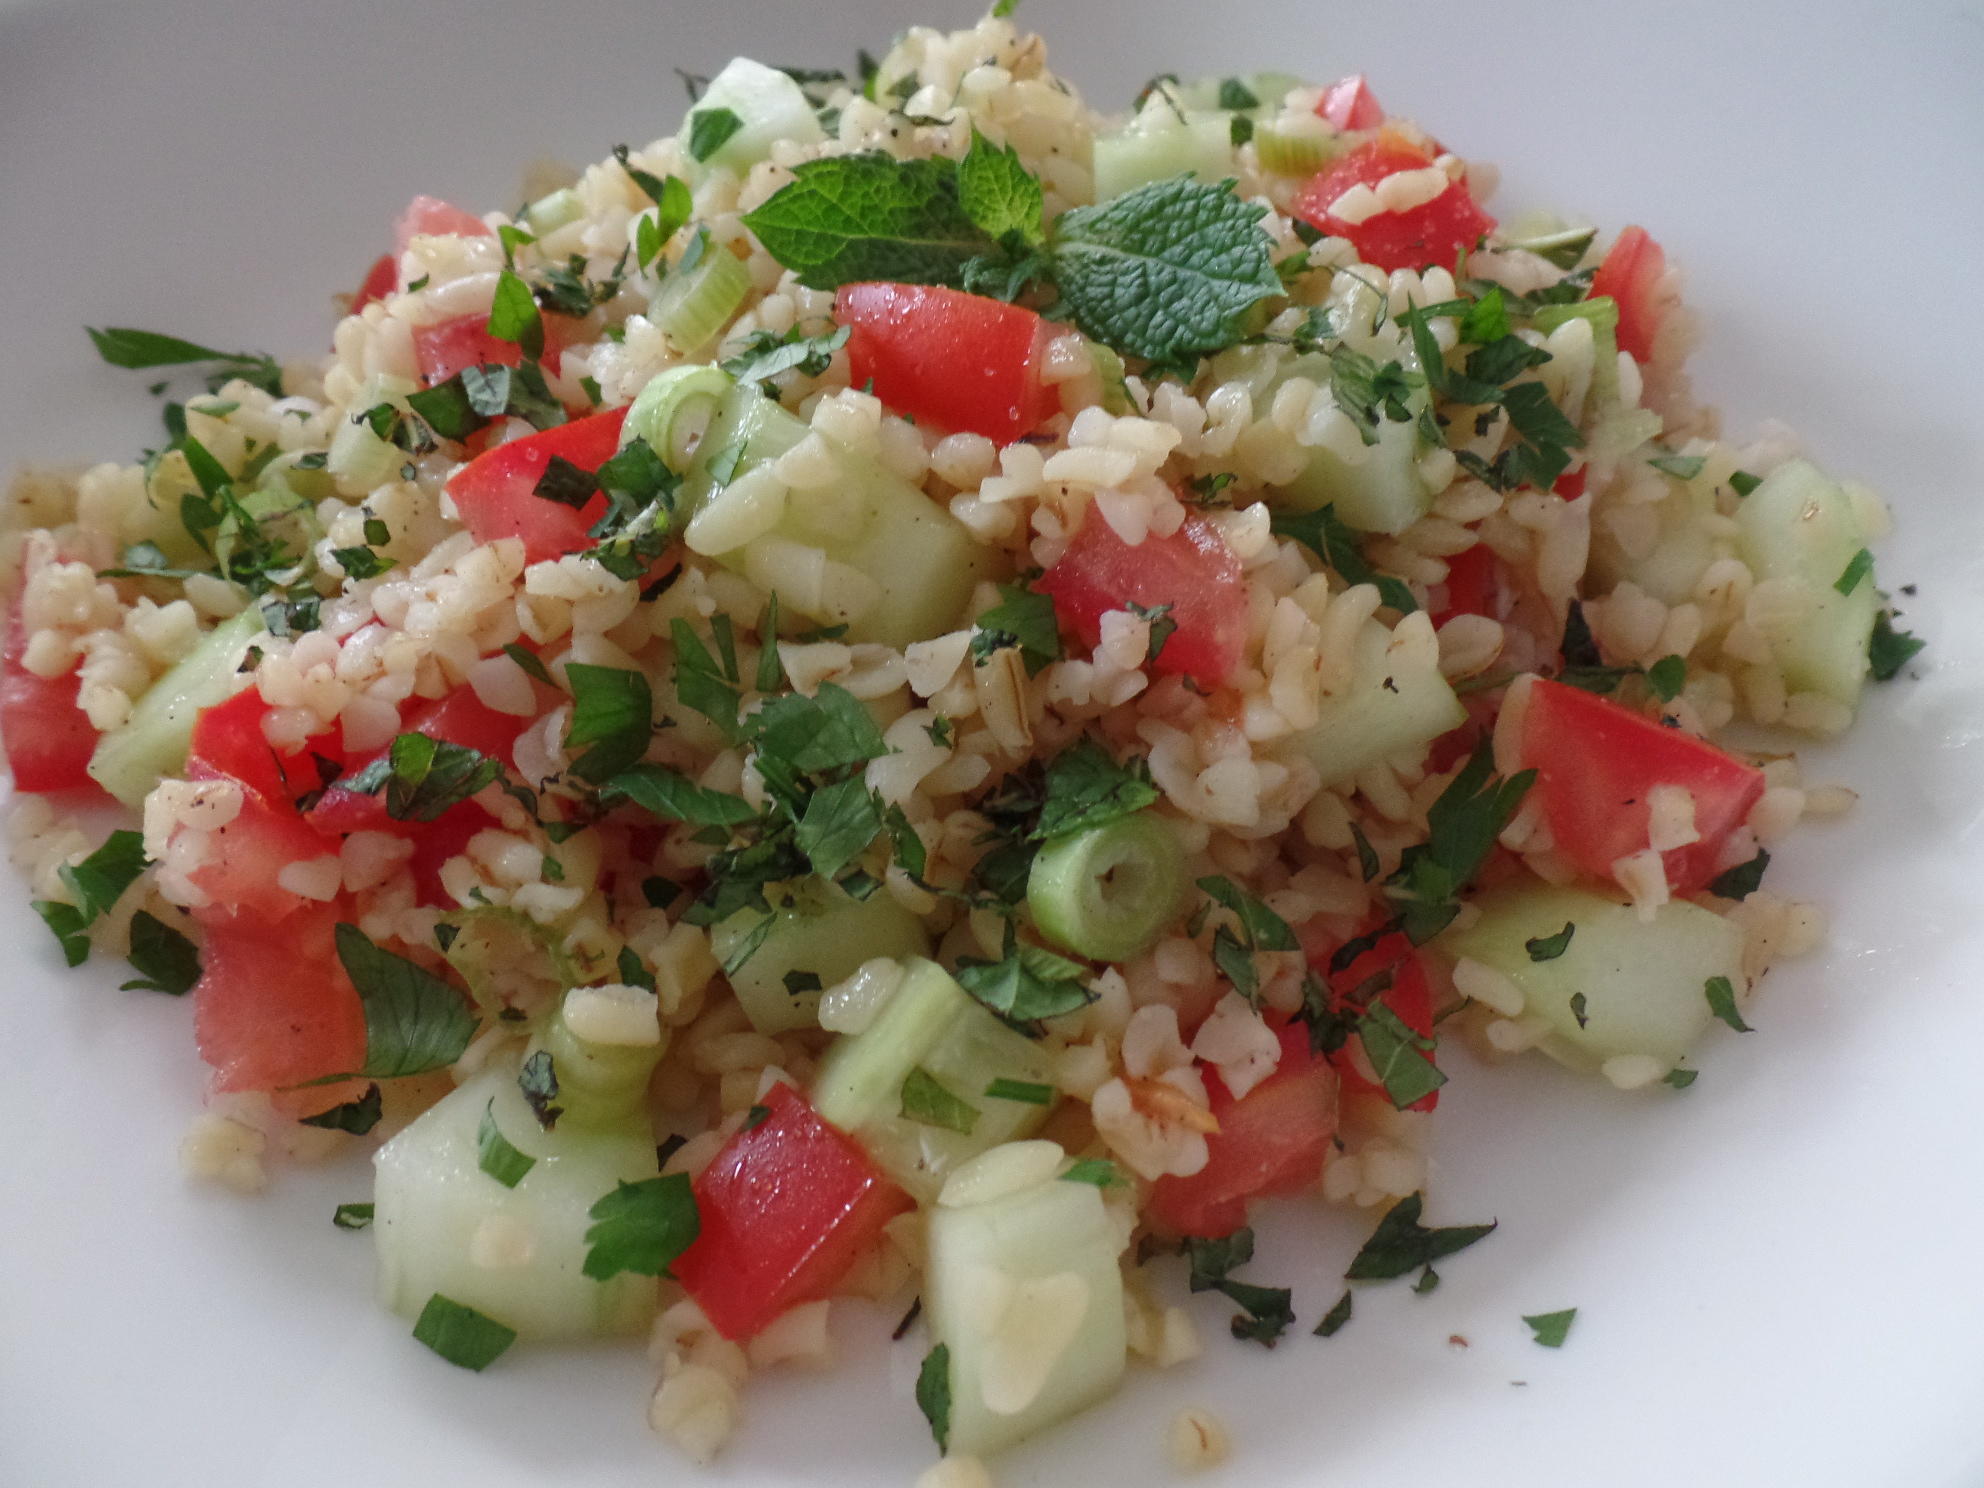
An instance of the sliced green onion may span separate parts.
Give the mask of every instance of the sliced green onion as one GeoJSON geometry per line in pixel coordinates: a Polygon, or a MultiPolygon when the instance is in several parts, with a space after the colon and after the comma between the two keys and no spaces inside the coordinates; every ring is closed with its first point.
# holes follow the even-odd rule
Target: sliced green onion
{"type": "Polygon", "coordinates": [[[1337,136],[1321,133],[1285,132],[1268,125],[1261,125],[1254,130],[1253,141],[1261,169],[1272,174],[1295,176],[1311,175],[1327,166],[1339,151],[1337,136]]]}
{"type": "Polygon", "coordinates": [[[672,346],[684,356],[694,356],[707,349],[735,315],[750,290],[750,276],[743,262],[726,248],[712,243],[693,266],[670,275],[654,296],[649,315],[667,337],[672,346]]]}
{"type": "Polygon", "coordinates": [[[1037,854],[1028,877],[1027,903],[1037,926],[1052,941],[1077,955],[1110,962],[1128,959],[1147,949],[1176,911],[1185,883],[1184,860],[1174,833],[1161,818],[1145,811],[1049,842],[1037,854]]]}
{"type": "Polygon", "coordinates": [[[623,446],[639,437],[674,471],[687,472],[701,440],[717,416],[723,399],[734,385],[732,378],[718,367],[704,364],[684,364],[667,370],[652,378],[643,388],[630,409],[622,431],[623,446]]]}

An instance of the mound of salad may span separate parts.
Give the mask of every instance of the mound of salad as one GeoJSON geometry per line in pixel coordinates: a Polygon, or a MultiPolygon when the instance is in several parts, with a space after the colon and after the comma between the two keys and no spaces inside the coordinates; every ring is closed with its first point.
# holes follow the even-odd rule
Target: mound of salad
{"type": "MultiPolygon", "coordinates": [[[[1917,651],[1874,576],[1881,502],[1797,456],[1786,435],[1728,443],[1681,370],[1694,327],[1654,236],[1488,210],[1493,173],[1381,104],[1364,78],[1154,78],[1127,113],[1096,115],[1046,65],[1043,43],[997,14],[960,33],[917,28],[851,72],[732,63],[693,88],[677,132],[533,185],[513,214],[414,198],[319,355],[285,363],[126,327],[89,332],[109,363],[206,384],[165,404],[166,439],[137,461],[23,475],[10,502],[0,728],[15,790],[11,840],[66,959],[128,958],[138,987],[185,997],[212,1087],[183,1151],[193,1172],[251,1191],[286,1164],[368,1151],[375,1182],[334,1218],[376,1242],[380,1299],[440,1358],[474,1371],[539,1342],[646,1334],[659,1365],[654,1428],[703,1462],[738,1428],[754,1372],[824,1358],[846,1297],[888,1305],[926,1350],[914,1397],[944,1455],[930,1483],[985,1483],[980,1459],[1063,1422],[1120,1387],[1129,1359],[1169,1365],[1201,1351],[1185,1290],[1230,1298],[1235,1347],[1343,1327],[1354,1291],[1316,1318],[1251,1268],[1252,1220],[1281,1195],[1310,1192],[1376,1216],[1349,1281],[1421,1278],[1494,1225],[1426,1223],[1427,1145],[1450,1047],[1557,1062],[1645,1099],[1684,1099],[1704,1036],[1744,1032],[1760,977],[1822,937],[1820,913],[1766,887],[1769,858],[1802,818],[1846,810],[1852,792],[1803,780],[1788,739],[1831,736],[1917,651]],[[103,793],[134,823],[102,834],[103,793]]],[[[1181,1463],[1224,1451],[1220,1423],[1188,1410],[1173,1435],[1181,1463]]],[[[1564,1341],[1565,1312],[1529,1320],[1543,1343],[1564,1341]]]]}

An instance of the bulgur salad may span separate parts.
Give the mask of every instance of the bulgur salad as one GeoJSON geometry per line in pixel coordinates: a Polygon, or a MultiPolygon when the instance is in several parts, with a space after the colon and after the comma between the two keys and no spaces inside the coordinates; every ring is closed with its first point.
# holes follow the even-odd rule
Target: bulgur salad
{"type": "MultiPolygon", "coordinates": [[[[21,475],[8,502],[0,704],[13,854],[67,960],[128,959],[136,988],[186,996],[212,1087],[181,1151],[194,1174],[252,1193],[284,1164],[370,1151],[375,1184],[330,1217],[376,1243],[379,1296],[435,1354],[473,1371],[533,1342],[645,1336],[659,1373],[647,1417],[687,1457],[707,1463],[742,1425],[754,1372],[827,1360],[841,1298],[896,1306],[924,1354],[913,1395],[942,1455],[930,1485],[986,1484],[985,1459],[1206,1345],[1169,1286],[1224,1294],[1236,1347],[1341,1330],[1360,1286],[1404,1278],[1423,1291],[1494,1223],[1431,1221],[1426,1143],[1454,1043],[1491,1058],[1546,1057],[1641,1098],[1680,1098],[1714,1024],[1741,1033],[1768,968],[1819,944],[1822,913],[1766,886],[1770,855],[1804,818],[1849,810],[1850,789],[1805,781],[1791,744],[1847,729],[1868,681],[1895,678],[1918,650],[1874,576],[1881,501],[1798,457],[1787,435],[1730,443],[1681,370],[1695,327],[1651,234],[1489,212],[1493,173],[1382,106],[1364,78],[1156,77],[1123,114],[1092,113],[1002,8],[963,32],[917,28],[847,72],[734,62],[702,80],[676,133],[531,182],[514,214],[414,198],[318,357],[285,362],[128,327],[89,331],[106,361],[206,384],[165,405],[165,441],[134,462],[21,475]],[[1254,1217],[1302,1191],[1374,1216],[1336,1304],[1311,1318],[1252,1264],[1254,1217]],[[95,794],[135,815],[106,835],[95,794]]],[[[1181,1467],[1225,1453],[1221,1423],[1188,1407],[1169,1432],[1181,1467]]],[[[1575,1309],[1525,1319],[1541,1345],[1564,1344],[1575,1309]]]]}

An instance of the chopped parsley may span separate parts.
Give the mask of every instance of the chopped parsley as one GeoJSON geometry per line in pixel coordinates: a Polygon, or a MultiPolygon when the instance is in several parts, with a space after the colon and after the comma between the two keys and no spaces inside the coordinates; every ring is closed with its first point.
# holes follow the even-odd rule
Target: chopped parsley
{"type": "Polygon", "coordinates": [[[1247,894],[1223,874],[1198,879],[1198,887],[1214,902],[1231,912],[1238,928],[1223,923],[1215,927],[1211,954],[1217,968],[1249,1002],[1258,1004],[1260,977],[1254,958],[1257,953],[1299,950],[1299,943],[1289,923],[1261,900],[1247,894]]]}
{"type": "Polygon", "coordinates": [[[1568,949],[1576,929],[1575,922],[1567,922],[1561,931],[1548,936],[1531,938],[1525,941],[1525,948],[1531,961],[1539,963],[1556,959],[1562,956],[1568,949]]]}
{"type": "Polygon", "coordinates": [[[477,1018],[456,989],[413,962],[378,947],[356,926],[341,922],[334,928],[336,951],[362,1002],[366,1028],[366,1058],[356,1075],[377,1079],[419,1074],[454,1063],[460,1058],[477,1028],[477,1018]]]}
{"type": "Polygon", "coordinates": [[[754,333],[737,353],[719,364],[738,383],[761,382],[769,396],[777,396],[770,380],[793,370],[807,377],[819,377],[827,371],[834,354],[845,345],[851,333],[851,327],[843,326],[828,334],[808,336],[795,327],[782,334],[762,330],[754,333]]]}
{"type": "Polygon", "coordinates": [[[141,909],[133,915],[130,926],[128,960],[140,976],[120,984],[120,990],[150,990],[176,996],[185,994],[199,981],[202,970],[198,950],[187,936],[141,909]]]}
{"type": "Polygon", "coordinates": [[[1099,827],[1153,805],[1160,797],[1143,756],[1133,756],[1119,765],[1102,745],[1086,734],[1047,765],[1044,782],[1044,794],[1039,817],[1030,835],[1037,840],[1047,840],[1099,827]]]}
{"type": "Polygon", "coordinates": [[[918,1065],[912,1068],[903,1081],[900,1092],[900,1114],[903,1118],[919,1124],[970,1134],[980,1113],[977,1108],[948,1089],[934,1076],[918,1065]]]}
{"type": "Polygon", "coordinates": [[[1351,1319],[1353,1306],[1353,1293],[1347,1287],[1337,1301],[1323,1317],[1312,1331],[1313,1336],[1326,1338],[1333,1337],[1351,1319]]]}
{"type": "Polygon", "coordinates": [[[1013,1023],[1028,1024],[1076,1011],[1094,999],[1082,980],[1089,974],[1086,967],[1037,946],[1017,944],[1009,921],[1004,957],[995,962],[969,957],[959,958],[955,978],[975,999],[1013,1023]]]}
{"type": "Polygon", "coordinates": [[[1230,1272],[1252,1260],[1255,1240],[1251,1228],[1244,1227],[1220,1239],[1187,1239],[1186,1252],[1190,1266],[1189,1287],[1194,1293],[1211,1290],[1221,1293],[1243,1310],[1231,1319],[1230,1329],[1235,1339],[1252,1340],[1270,1348],[1294,1320],[1290,1289],[1263,1286],[1234,1279],[1230,1272]]]}
{"type": "Polygon", "coordinates": [[[502,772],[501,761],[469,747],[439,740],[425,734],[408,732],[395,737],[386,754],[362,770],[337,782],[340,788],[367,795],[385,792],[385,808],[389,818],[428,824],[496,781],[502,772]]]}
{"type": "Polygon", "coordinates": [[[1587,996],[1583,991],[1573,992],[1569,1000],[1569,1006],[1575,1021],[1580,1029],[1588,1027],[1589,1021],[1587,996]]]}
{"type": "Polygon", "coordinates": [[[1399,1277],[1467,1248],[1495,1230],[1496,1224],[1427,1228],[1420,1223],[1423,1199],[1417,1192],[1400,1200],[1386,1212],[1369,1240],[1361,1248],[1344,1275],[1349,1280],[1383,1280],[1399,1277]]]}
{"type": "Polygon", "coordinates": [[[1356,533],[1337,518],[1332,505],[1326,504],[1312,512],[1279,512],[1271,519],[1271,531],[1278,536],[1290,538],[1303,544],[1349,585],[1374,584],[1378,588],[1382,604],[1403,614],[1417,610],[1417,602],[1405,581],[1393,575],[1380,574],[1365,557],[1356,533]]]}
{"type": "Polygon", "coordinates": [[[555,1104],[560,1089],[553,1058],[549,1051],[540,1050],[531,1054],[523,1061],[518,1074],[519,1089],[543,1130],[553,1130],[564,1109],[555,1104]]]}
{"type": "Polygon", "coordinates": [[[632,670],[572,662],[564,668],[574,699],[565,745],[569,751],[591,746],[570,765],[571,773],[596,784],[613,778],[637,762],[645,752],[653,729],[653,703],[651,687],[645,674],[632,670]]]}
{"type": "Polygon", "coordinates": [[[1374,999],[1357,1022],[1357,1033],[1382,1087],[1395,1109],[1406,1110],[1446,1084],[1446,1076],[1435,1066],[1430,1053],[1437,1046],[1434,1038],[1414,1032],[1384,1001],[1374,999]]]}
{"type": "Polygon", "coordinates": [[[1671,702],[1680,695],[1686,683],[1686,661],[1678,655],[1671,654],[1661,658],[1646,669],[1644,675],[1648,687],[1656,699],[1663,703],[1671,702]]]}
{"type": "Polygon", "coordinates": [[[369,1228],[374,1219],[375,1205],[369,1202],[348,1202],[337,1205],[333,1212],[332,1223],[339,1229],[355,1231],[369,1228]]]}
{"type": "Polygon", "coordinates": [[[658,817],[702,827],[735,827],[757,819],[758,812],[739,796],[697,785],[672,767],[638,763],[611,777],[601,788],[602,802],[629,801],[658,817]]]}
{"type": "Polygon", "coordinates": [[[1713,1015],[1738,1033],[1755,1031],[1743,1019],[1737,1005],[1735,989],[1730,979],[1724,975],[1707,979],[1703,990],[1713,1015]]]}
{"type": "Polygon", "coordinates": [[[85,328],[99,356],[110,365],[127,369],[145,369],[169,366],[206,365],[213,369],[209,385],[214,388],[228,379],[239,378],[278,398],[282,395],[281,370],[274,358],[262,353],[222,351],[168,335],[131,328],[85,328]]]}
{"type": "Polygon", "coordinates": [[[938,1343],[927,1354],[919,1370],[914,1392],[917,1404],[927,1421],[940,1452],[947,1451],[952,1403],[952,1391],[947,1344],[938,1343]]]}
{"type": "Polygon", "coordinates": [[[1423,944],[1449,925],[1460,910],[1459,897],[1517,810],[1535,778],[1535,770],[1525,770],[1504,780],[1494,776],[1492,754],[1485,743],[1435,800],[1428,813],[1429,840],[1406,848],[1397,871],[1386,881],[1385,891],[1398,913],[1399,924],[1414,945],[1423,944]]]}
{"type": "Polygon", "coordinates": [[[1017,645],[1030,676],[1038,673],[1045,665],[1061,657],[1062,649],[1055,609],[1051,597],[1027,589],[1023,584],[998,584],[1001,602],[978,617],[970,651],[975,664],[983,665],[995,650],[1017,645]]]}
{"type": "Polygon", "coordinates": [[[1754,857],[1719,874],[1708,883],[1708,891],[1719,898],[1741,901],[1758,890],[1770,860],[1770,853],[1760,846],[1754,857]]]}
{"type": "Polygon", "coordinates": [[[514,1189],[518,1183],[535,1165],[536,1159],[518,1149],[503,1136],[494,1114],[494,1098],[486,1106],[477,1133],[478,1165],[483,1172],[505,1187],[514,1189]]]}
{"type": "Polygon", "coordinates": [[[1079,1159],[1060,1175],[1062,1181],[1082,1183],[1101,1188],[1120,1186],[1126,1182],[1114,1163],[1107,1159],[1079,1159]]]}
{"type": "Polygon", "coordinates": [[[1698,1076],[1698,1071],[1680,1066],[1676,1066],[1665,1075],[1662,1082],[1675,1089],[1685,1089],[1692,1085],[1698,1076]]]}
{"type": "Polygon", "coordinates": [[[624,1272],[659,1277],[693,1243],[701,1229],[698,1211],[689,1176],[677,1173],[631,1183],[623,1182],[593,1205],[588,1214],[594,1222],[586,1232],[587,1254],[582,1269],[585,1276],[602,1282],[624,1272]]]}
{"type": "Polygon", "coordinates": [[[35,901],[33,907],[61,943],[68,966],[82,965],[91,951],[87,932],[102,915],[109,913],[148,865],[140,833],[132,830],[112,831],[104,843],[79,862],[58,869],[58,877],[74,896],[74,902],[35,901]]]}
{"type": "Polygon", "coordinates": [[[478,1373],[503,1354],[517,1337],[516,1331],[471,1308],[436,1293],[427,1302],[414,1326],[413,1337],[449,1362],[478,1373]]]}
{"type": "Polygon", "coordinates": [[[1884,608],[1876,617],[1868,648],[1870,672],[1876,681],[1888,681],[1897,676],[1905,665],[1924,649],[1926,642],[1910,633],[1895,628],[1893,610],[1884,608]]]}
{"type": "Polygon", "coordinates": [[[1534,1341],[1541,1346],[1554,1349],[1562,1347],[1579,1309],[1571,1308],[1560,1311],[1537,1315],[1524,1315],[1521,1320],[1531,1329],[1534,1341]]]}
{"type": "Polygon", "coordinates": [[[743,128],[743,120],[731,109],[722,107],[698,108],[689,117],[689,133],[686,147],[689,157],[699,163],[706,162],[743,128]]]}
{"type": "Polygon", "coordinates": [[[369,1085],[360,1097],[298,1120],[299,1124],[362,1135],[372,1130],[383,1115],[381,1087],[376,1082],[369,1085]]]}

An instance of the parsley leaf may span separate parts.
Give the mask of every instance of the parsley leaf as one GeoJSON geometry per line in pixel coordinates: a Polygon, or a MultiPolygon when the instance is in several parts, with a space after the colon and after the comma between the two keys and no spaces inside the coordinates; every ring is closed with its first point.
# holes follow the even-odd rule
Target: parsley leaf
{"type": "Polygon", "coordinates": [[[1053,760],[1045,772],[1045,790],[1039,819],[1030,836],[1035,840],[1047,840],[1104,825],[1153,805],[1160,797],[1143,756],[1133,756],[1120,766],[1102,745],[1085,735],[1053,760]]]}
{"type": "Polygon", "coordinates": [[[112,832],[105,842],[78,863],[61,867],[57,875],[74,896],[74,902],[35,901],[33,907],[61,943],[67,965],[75,967],[87,960],[91,948],[87,932],[99,917],[110,911],[147,865],[140,833],[128,829],[112,832]]]}
{"type": "Polygon", "coordinates": [[[1675,1089],[1685,1089],[1692,1085],[1698,1076],[1699,1071],[1676,1066],[1663,1077],[1663,1083],[1675,1089]]]}
{"type": "Polygon", "coordinates": [[[337,955],[363,1004],[367,1038],[365,1063],[355,1074],[370,1078],[389,1078],[422,1073],[454,1063],[467,1047],[477,1027],[477,1018],[454,987],[409,960],[377,947],[356,925],[340,922],[334,930],[337,955]]]}
{"type": "Polygon", "coordinates": [[[1468,1247],[1492,1232],[1497,1224],[1429,1228],[1420,1225],[1423,1197],[1416,1193],[1399,1200],[1385,1214],[1373,1234],[1358,1253],[1344,1275],[1350,1280],[1384,1280],[1401,1276],[1468,1247]]]}
{"type": "Polygon", "coordinates": [[[696,109],[688,116],[689,132],[686,148],[689,157],[699,163],[706,162],[743,128],[743,121],[735,111],[723,107],[696,109]]]}
{"type": "Polygon", "coordinates": [[[361,794],[375,794],[384,789],[387,815],[396,820],[429,823],[494,782],[501,774],[501,762],[476,750],[418,733],[401,733],[391,742],[387,754],[358,772],[338,782],[339,787],[361,794]]]}
{"type": "Polygon", "coordinates": [[[1350,585],[1373,583],[1378,587],[1382,604],[1405,615],[1419,608],[1406,582],[1394,576],[1381,574],[1366,560],[1356,534],[1336,517],[1332,505],[1327,504],[1309,513],[1276,513],[1271,520],[1271,531],[1278,536],[1290,538],[1303,544],[1350,585]]]}
{"type": "Polygon", "coordinates": [[[1126,601],[1125,609],[1148,622],[1148,637],[1144,664],[1149,665],[1157,661],[1168,641],[1178,628],[1178,622],[1170,616],[1174,606],[1168,602],[1146,607],[1133,601],[1126,601]]]}
{"type": "Polygon", "coordinates": [[[653,727],[653,698],[647,677],[638,671],[573,662],[565,667],[574,702],[565,745],[568,750],[593,746],[571,764],[571,772],[588,782],[603,782],[625,771],[645,754],[653,727]]]}
{"type": "Polygon", "coordinates": [[[519,1090],[543,1129],[552,1131],[564,1110],[553,1103],[559,1094],[559,1083],[552,1054],[545,1050],[539,1050],[525,1059],[519,1069],[518,1080],[519,1090]]]}
{"type": "Polygon", "coordinates": [[[1255,1341],[1270,1347],[1294,1320],[1289,1289],[1262,1286],[1237,1280],[1229,1273],[1252,1259],[1255,1242],[1251,1228],[1243,1228],[1219,1239],[1187,1239],[1186,1250],[1190,1265],[1189,1287],[1192,1292],[1219,1291],[1245,1310],[1231,1320],[1231,1330],[1235,1338],[1255,1341]]]}
{"type": "Polygon", "coordinates": [[[1535,770],[1525,770],[1504,780],[1494,777],[1492,755],[1485,743],[1441,793],[1428,812],[1429,840],[1406,848],[1397,871],[1386,881],[1385,892],[1399,912],[1400,925],[1413,944],[1423,944],[1446,927],[1459,912],[1459,897],[1515,813],[1535,778],[1535,770]]]}
{"type": "Polygon", "coordinates": [[[337,1205],[333,1212],[332,1223],[339,1229],[355,1231],[368,1228],[374,1219],[375,1205],[369,1202],[350,1202],[337,1205]]]}
{"type": "Polygon", "coordinates": [[[511,269],[501,270],[494,292],[486,328],[491,337],[518,345],[532,362],[541,358],[544,346],[544,330],[537,304],[528,284],[511,269]]]}
{"type": "Polygon", "coordinates": [[[823,682],[812,699],[793,693],[770,700],[751,719],[758,766],[770,790],[793,792],[799,775],[820,774],[859,764],[891,752],[871,714],[859,700],[835,683],[823,682]]]}
{"type": "Polygon", "coordinates": [[[1027,589],[1023,584],[998,584],[1001,601],[978,617],[971,650],[975,662],[982,665],[992,651],[1007,645],[1018,645],[1029,675],[1036,675],[1044,666],[1063,655],[1056,613],[1050,596],[1027,589]]]}
{"type": "Polygon", "coordinates": [[[413,1337],[452,1364],[478,1373],[503,1353],[517,1339],[516,1331],[471,1308],[436,1293],[427,1302],[414,1326],[413,1337]]]}
{"type": "Polygon", "coordinates": [[[820,788],[812,793],[796,831],[796,842],[820,876],[834,878],[863,852],[883,827],[882,807],[862,776],[857,775],[820,788]]]}
{"type": "Polygon", "coordinates": [[[988,1008],[1015,1023],[1030,1023],[1062,1015],[1084,1008],[1093,998],[1081,982],[1087,971],[1081,965],[1034,945],[1008,945],[1004,958],[995,963],[975,958],[959,958],[955,975],[960,985],[988,1008]]]}
{"type": "Polygon", "coordinates": [[[1562,1311],[1538,1315],[1524,1315],[1521,1320],[1531,1329],[1535,1342],[1541,1346],[1554,1349],[1561,1347],[1576,1316],[1578,1309],[1571,1308],[1562,1311]]]}
{"type": "Polygon", "coordinates": [[[1240,339],[1245,317],[1258,302],[1283,292],[1271,259],[1273,242],[1259,224],[1265,209],[1239,200],[1228,182],[1209,184],[1183,177],[1144,185],[1102,204],[1069,210],[1057,222],[1053,245],[1053,279],[1081,331],[1127,354],[1161,361],[1218,350],[1240,339]]]}
{"type": "Polygon", "coordinates": [[[921,1067],[912,1068],[903,1081],[900,1091],[900,1116],[908,1120],[969,1135],[980,1113],[977,1108],[945,1087],[939,1080],[921,1067]]]}
{"type": "Polygon", "coordinates": [[[535,1158],[519,1150],[504,1137],[494,1115],[494,1098],[486,1106],[477,1134],[478,1165],[483,1172],[505,1187],[513,1189],[537,1162],[535,1158]]]}
{"type": "Polygon", "coordinates": [[[738,383],[766,382],[784,373],[795,370],[808,377],[818,377],[827,370],[834,354],[846,344],[852,327],[842,326],[830,334],[807,337],[795,327],[782,335],[766,331],[755,332],[739,353],[722,361],[720,366],[738,383]]]}
{"type": "Polygon", "coordinates": [[[1755,857],[1724,871],[1709,882],[1708,891],[1717,897],[1732,900],[1742,900],[1758,890],[1771,857],[1767,850],[1760,847],[1755,857]]]}
{"type": "Polygon", "coordinates": [[[1567,922],[1561,931],[1546,937],[1529,938],[1524,942],[1530,961],[1538,963],[1550,961],[1561,957],[1569,947],[1576,929],[1575,922],[1567,922]]]}
{"type": "Polygon", "coordinates": [[[236,376],[275,396],[281,396],[281,369],[272,357],[261,353],[225,352],[175,337],[133,328],[111,327],[103,329],[85,328],[100,357],[110,365],[129,370],[195,364],[215,364],[214,383],[236,376]]]}
{"type": "Polygon", "coordinates": [[[1347,1287],[1338,1300],[1324,1316],[1313,1331],[1314,1336],[1327,1338],[1332,1337],[1350,1320],[1352,1313],[1353,1294],[1347,1287]]]}
{"type": "Polygon", "coordinates": [[[703,827],[734,827],[756,819],[758,813],[740,797],[697,785],[679,772],[663,765],[637,764],[607,780],[601,788],[602,801],[624,799],[659,817],[703,827]]]}
{"type": "Polygon", "coordinates": [[[120,990],[150,990],[177,996],[190,991],[200,979],[202,968],[198,950],[187,936],[146,911],[140,910],[134,914],[130,927],[128,961],[141,976],[120,985],[120,990]]]}
{"type": "Polygon", "coordinates": [[[1754,1031],[1743,1019],[1737,1005],[1734,985],[1728,977],[1717,976],[1708,979],[1704,987],[1705,996],[1714,1015],[1736,1032],[1743,1033],[1754,1031]]]}
{"type": "Polygon", "coordinates": [[[299,1118],[299,1124],[361,1135],[370,1132],[382,1117],[382,1094],[380,1085],[373,1083],[359,1097],[310,1116],[299,1118]]]}
{"type": "Polygon", "coordinates": [[[997,246],[971,218],[960,199],[957,164],[947,158],[900,161],[878,151],[804,162],[794,169],[794,180],[742,220],[770,254],[807,287],[827,291],[856,281],[879,280],[915,284],[956,284],[966,263],[997,246]]]}
{"type": "Polygon", "coordinates": [[[1387,1096],[1396,1109],[1405,1110],[1446,1084],[1446,1076],[1436,1068],[1429,1053],[1435,1041],[1410,1029],[1384,1001],[1373,1000],[1357,1024],[1358,1035],[1387,1096]]]}
{"type": "Polygon", "coordinates": [[[588,1215],[594,1222],[584,1235],[588,1248],[582,1274],[601,1282],[624,1272],[659,1277],[688,1248],[700,1232],[700,1219],[690,1179],[686,1174],[670,1174],[634,1183],[622,1182],[592,1206],[588,1215]]]}
{"type": "Polygon", "coordinates": [[[934,1439],[941,1452],[947,1451],[952,1403],[948,1346],[940,1342],[930,1350],[920,1367],[914,1393],[917,1404],[929,1424],[934,1439]]]}
{"type": "Polygon", "coordinates": [[[1891,681],[1908,662],[1925,648],[1926,641],[1894,626],[1894,611],[1885,608],[1877,615],[1869,643],[1870,673],[1876,681],[1891,681]]]}

